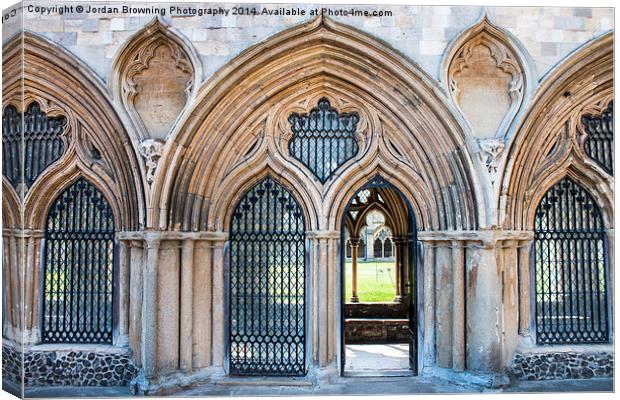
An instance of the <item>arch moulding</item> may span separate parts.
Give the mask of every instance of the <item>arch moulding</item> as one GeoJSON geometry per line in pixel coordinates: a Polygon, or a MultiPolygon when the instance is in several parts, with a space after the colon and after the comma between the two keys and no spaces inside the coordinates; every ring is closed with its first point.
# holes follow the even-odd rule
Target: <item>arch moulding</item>
{"type": "Polygon", "coordinates": [[[535,99],[525,116],[508,148],[501,181],[501,191],[498,202],[500,212],[500,224],[507,229],[528,230],[532,228],[536,208],[544,193],[556,182],[568,175],[590,192],[601,208],[606,227],[613,228],[613,177],[607,173],[584,152],[585,129],[580,117],[587,114],[599,114],[613,99],[613,36],[610,32],[590,42],[557,67],[539,88],[535,99]]]}
{"type": "Polygon", "coordinates": [[[147,223],[161,229],[188,230],[226,230],[226,218],[236,199],[258,171],[273,171],[297,188],[296,194],[307,209],[309,228],[322,230],[339,230],[337,215],[361,180],[369,180],[379,171],[406,194],[413,205],[422,229],[433,230],[457,229],[462,230],[476,229],[484,211],[477,206],[476,199],[482,199],[465,142],[465,134],[446,97],[441,94],[436,83],[417,67],[386,45],[359,31],[325,18],[316,18],[308,23],[288,29],[245,51],[221,70],[202,87],[192,108],[174,130],[159,163],[168,167],[157,171],[153,185],[153,207],[147,223]],[[287,118],[291,112],[307,113],[321,97],[326,97],[339,112],[357,111],[360,115],[358,134],[359,154],[341,166],[323,185],[299,162],[289,155],[286,146],[291,131],[287,118]]]}
{"type": "Polygon", "coordinates": [[[101,81],[97,79],[92,71],[75,57],[51,42],[30,32],[26,32],[13,38],[5,47],[3,66],[7,78],[3,84],[3,100],[5,105],[12,104],[20,111],[33,102],[37,102],[48,116],[64,115],[68,120],[62,139],[65,144],[64,152],[61,157],[46,168],[24,194],[24,227],[30,229],[41,229],[45,226],[46,212],[57,195],[67,186],[67,182],[75,180],[80,174],[89,180],[101,190],[113,208],[117,230],[139,230],[144,216],[144,200],[139,162],[122,123],[111,105],[101,81]],[[86,99],[84,93],[90,94],[86,99]]]}

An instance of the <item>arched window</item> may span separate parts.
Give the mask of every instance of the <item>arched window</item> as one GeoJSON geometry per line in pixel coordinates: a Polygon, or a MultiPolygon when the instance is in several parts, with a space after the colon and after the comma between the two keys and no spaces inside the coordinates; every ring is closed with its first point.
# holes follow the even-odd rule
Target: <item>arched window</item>
{"type": "Polygon", "coordinates": [[[598,115],[586,115],[581,118],[586,130],[587,137],[584,143],[584,147],[586,154],[590,157],[608,173],[613,175],[613,100],[604,111],[598,115]]]}
{"type": "Polygon", "coordinates": [[[48,117],[40,108],[39,104],[33,102],[28,107],[23,115],[23,126],[22,122],[22,116],[14,106],[7,106],[3,113],[3,130],[2,134],[3,144],[3,173],[15,188],[22,180],[29,188],[36,179],[48,166],[61,157],[64,151],[64,145],[61,139],[66,123],[66,118],[62,116],[56,117],[48,117]],[[21,162],[25,155],[25,161],[21,162]]]}
{"type": "Polygon", "coordinates": [[[384,243],[384,257],[387,258],[391,258],[393,255],[393,245],[391,240],[389,239],[391,238],[387,238],[384,243]]]}
{"type": "Polygon", "coordinates": [[[381,239],[379,238],[374,239],[373,254],[374,258],[382,258],[383,256],[383,243],[381,239]]]}
{"type": "Polygon", "coordinates": [[[358,259],[360,258],[365,259],[367,258],[366,245],[365,241],[361,238],[358,246],[358,259]]]}
{"type": "Polygon", "coordinates": [[[231,220],[229,297],[230,333],[230,373],[242,375],[305,375],[305,224],[302,210],[293,195],[268,176],[247,192],[235,209],[231,220]]]}
{"type": "Polygon", "coordinates": [[[359,117],[357,113],[339,113],[336,109],[332,108],[328,99],[323,98],[318,101],[318,106],[312,109],[309,114],[292,113],[288,119],[291,125],[293,136],[288,145],[290,154],[309,168],[321,183],[325,183],[339,167],[355,156],[360,151],[356,139],[356,133],[359,117]]]}
{"type": "Polygon", "coordinates": [[[543,197],[536,211],[534,227],[535,236],[534,245],[535,288],[536,298],[536,322],[537,342],[542,344],[563,343],[594,343],[607,342],[609,338],[606,271],[607,251],[603,221],[598,207],[590,195],[572,180],[568,176],[551,188],[543,197]]]}
{"type": "Polygon", "coordinates": [[[60,343],[111,343],[113,332],[114,241],[115,230],[112,210],[102,193],[93,185],[84,178],[80,178],[56,198],[48,214],[45,235],[45,244],[43,302],[42,341],[60,343]]]}

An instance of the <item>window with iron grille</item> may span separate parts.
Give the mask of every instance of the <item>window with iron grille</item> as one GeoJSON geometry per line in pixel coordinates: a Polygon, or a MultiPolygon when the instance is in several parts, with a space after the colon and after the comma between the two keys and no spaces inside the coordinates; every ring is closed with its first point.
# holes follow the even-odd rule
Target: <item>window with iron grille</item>
{"type": "Polygon", "coordinates": [[[64,146],[61,137],[66,125],[66,118],[62,116],[56,117],[49,117],[42,111],[37,103],[33,102],[28,107],[23,115],[23,127],[22,123],[22,116],[15,107],[11,106],[6,107],[3,113],[3,173],[15,188],[23,180],[27,187],[31,186],[39,175],[51,164],[60,158],[64,151],[64,146]]]}
{"type": "Polygon", "coordinates": [[[387,258],[391,258],[393,254],[393,245],[391,240],[389,239],[391,238],[387,238],[384,243],[384,257],[387,258]]]}
{"type": "Polygon", "coordinates": [[[332,108],[328,99],[323,98],[318,101],[318,106],[314,108],[307,114],[292,113],[288,119],[291,125],[293,136],[288,145],[289,151],[292,156],[308,167],[321,183],[325,183],[339,167],[357,155],[359,148],[356,138],[356,131],[359,118],[358,113],[339,113],[336,109],[332,108]]]}
{"type": "Polygon", "coordinates": [[[114,222],[111,208],[101,192],[84,178],[80,178],[60,195],[53,204],[48,214],[45,235],[45,253],[43,273],[43,302],[42,341],[58,343],[112,343],[113,328],[114,222]]]}
{"type": "Polygon", "coordinates": [[[373,248],[373,252],[374,258],[382,258],[383,256],[383,242],[380,238],[376,238],[374,242],[373,248]]]}
{"type": "Polygon", "coordinates": [[[536,322],[537,342],[543,344],[568,343],[600,343],[609,341],[606,264],[607,260],[607,252],[604,226],[600,211],[593,199],[583,188],[567,177],[555,185],[545,194],[538,207],[535,215],[534,266],[535,270],[536,322]]]}
{"type": "Polygon", "coordinates": [[[608,108],[598,115],[586,115],[581,118],[586,130],[587,137],[584,143],[584,147],[586,154],[590,157],[606,171],[613,176],[613,101],[609,103],[608,108]]]}
{"type": "Polygon", "coordinates": [[[285,375],[298,376],[305,375],[305,224],[302,210],[292,194],[268,176],[247,192],[235,209],[231,220],[229,297],[230,313],[230,373],[240,375],[285,375]]]}

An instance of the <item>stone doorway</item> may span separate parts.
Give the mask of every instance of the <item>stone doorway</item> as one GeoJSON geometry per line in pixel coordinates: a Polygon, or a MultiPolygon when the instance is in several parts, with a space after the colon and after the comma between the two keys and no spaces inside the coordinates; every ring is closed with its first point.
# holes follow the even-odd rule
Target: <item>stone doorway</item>
{"type": "Polygon", "coordinates": [[[396,188],[380,177],[374,179],[351,198],[343,217],[341,231],[342,241],[341,264],[341,375],[346,376],[399,376],[417,374],[417,326],[415,280],[416,231],[414,214],[408,202],[396,188]]]}

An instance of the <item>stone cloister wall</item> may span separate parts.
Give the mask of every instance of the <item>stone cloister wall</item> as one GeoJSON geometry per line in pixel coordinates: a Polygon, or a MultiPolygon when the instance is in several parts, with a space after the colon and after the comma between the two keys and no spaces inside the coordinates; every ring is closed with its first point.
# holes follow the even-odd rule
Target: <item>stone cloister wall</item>
{"type": "MultiPolygon", "coordinates": [[[[270,17],[268,25],[257,16],[188,17],[173,13],[161,16],[115,13],[24,14],[23,32],[14,18],[3,26],[3,104],[21,109],[35,100],[47,114],[67,116],[66,152],[29,187],[14,187],[3,177],[3,241],[6,324],[3,333],[3,350],[10,358],[23,351],[36,364],[40,359],[100,361],[105,368],[79,384],[102,382],[94,376],[122,367],[131,373],[111,373],[106,382],[124,385],[131,378],[140,392],[153,393],[178,385],[219,380],[226,374],[228,233],[232,210],[244,193],[269,174],[295,195],[304,210],[307,229],[308,379],[328,379],[338,374],[340,351],[340,223],[348,200],[371,179],[379,175],[399,190],[414,209],[422,249],[418,266],[418,357],[421,373],[470,371],[490,378],[507,373],[542,378],[565,376],[537,372],[530,366],[541,353],[589,359],[598,375],[613,356],[613,345],[536,347],[532,334],[530,267],[533,214],[544,192],[566,174],[584,185],[602,209],[609,238],[610,271],[613,275],[613,178],[585,156],[580,115],[604,109],[613,97],[613,9],[363,6],[370,10],[392,10],[391,17],[270,17]],[[82,175],[102,190],[114,212],[118,246],[117,301],[119,306],[113,345],[104,346],[40,344],[39,310],[41,257],[47,209],[60,192],[82,175]],[[298,161],[289,156],[286,145],[291,136],[287,119],[291,112],[306,113],[324,96],[340,112],[359,112],[359,153],[340,167],[334,177],[322,184],[298,161]],[[162,79],[167,89],[162,97],[152,86],[153,79],[162,79]]],[[[46,384],[39,379],[44,368],[26,375],[28,385],[46,384]]],[[[3,366],[3,372],[14,378],[17,369],[3,366]]]]}

